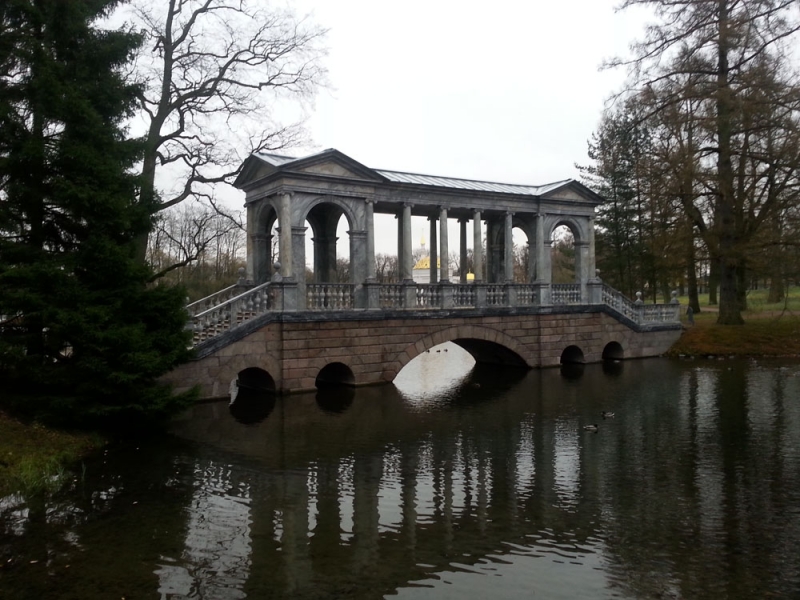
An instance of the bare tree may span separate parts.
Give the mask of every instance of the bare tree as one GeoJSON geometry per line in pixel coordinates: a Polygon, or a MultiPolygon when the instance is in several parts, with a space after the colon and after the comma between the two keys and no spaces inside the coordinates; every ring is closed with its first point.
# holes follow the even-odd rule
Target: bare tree
{"type": "MultiPolygon", "coordinates": [[[[656,117],[663,128],[676,123],[685,134],[692,133],[692,159],[687,165],[696,170],[691,191],[678,197],[684,210],[705,243],[713,265],[718,268],[720,284],[719,324],[741,324],[748,245],[763,224],[791,197],[796,186],[798,113],[798,75],[792,64],[791,41],[800,28],[800,17],[797,0],[624,0],[623,8],[638,5],[651,6],[661,21],[647,28],[645,38],[633,46],[634,59],[612,63],[631,67],[631,79],[627,92],[645,103],[644,118],[656,117]],[[698,184],[704,189],[697,195],[698,184]]],[[[678,138],[666,136],[666,148],[674,152],[678,138]]]]}
{"type": "MultiPolygon", "coordinates": [[[[310,98],[324,81],[326,73],[320,61],[325,52],[321,45],[325,31],[306,18],[299,18],[290,10],[244,0],[137,0],[132,8],[133,26],[142,30],[146,40],[137,61],[137,74],[143,85],[140,97],[141,116],[146,127],[140,199],[153,214],[192,198],[205,200],[223,212],[215,200],[214,185],[232,182],[246,156],[252,153],[279,151],[305,141],[301,119],[285,125],[275,110],[277,101],[290,96],[300,100],[310,98]]],[[[143,260],[147,240],[142,240],[140,251],[143,260]]]]}

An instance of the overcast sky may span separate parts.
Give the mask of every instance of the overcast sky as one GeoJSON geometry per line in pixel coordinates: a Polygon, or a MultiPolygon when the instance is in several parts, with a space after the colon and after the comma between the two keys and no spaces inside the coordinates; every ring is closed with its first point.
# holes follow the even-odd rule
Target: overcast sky
{"type": "Polygon", "coordinates": [[[399,2],[368,0],[295,0],[298,13],[311,13],[315,22],[330,29],[328,65],[331,88],[318,96],[308,127],[318,149],[335,148],[370,167],[514,183],[540,184],[578,176],[574,163],[586,164],[587,141],[596,127],[608,96],[621,85],[625,72],[598,70],[603,59],[626,54],[629,42],[642,35],[642,12],[614,12],[621,0],[496,0],[492,1],[406,0],[399,2]]]}
{"type": "MultiPolygon", "coordinates": [[[[309,14],[318,24],[329,29],[327,44],[330,88],[321,92],[312,107],[308,127],[316,149],[336,148],[369,167],[510,183],[541,184],[579,176],[574,163],[587,164],[587,141],[596,128],[609,96],[623,84],[624,71],[600,71],[602,60],[627,54],[629,43],[642,35],[645,18],[643,11],[614,11],[622,0],[500,0],[488,1],[421,0],[387,1],[365,0],[294,0],[298,14],[309,14]]],[[[396,253],[396,230],[390,218],[376,216],[376,243],[376,252],[396,253]]],[[[413,220],[415,247],[427,225],[420,219],[413,220]]],[[[340,228],[339,253],[347,252],[344,222],[340,228]]],[[[457,223],[450,226],[451,250],[457,250],[457,223]]]]}

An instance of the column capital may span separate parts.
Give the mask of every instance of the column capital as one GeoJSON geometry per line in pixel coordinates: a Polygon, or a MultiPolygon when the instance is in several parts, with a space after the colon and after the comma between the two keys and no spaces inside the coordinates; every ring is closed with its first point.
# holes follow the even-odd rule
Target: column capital
{"type": "Polygon", "coordinates": [[[297,235],[302,234],[304,235],[307,229],[307,227],[303,226],[292,226],[291,229],[293,234],[297,235]]]}

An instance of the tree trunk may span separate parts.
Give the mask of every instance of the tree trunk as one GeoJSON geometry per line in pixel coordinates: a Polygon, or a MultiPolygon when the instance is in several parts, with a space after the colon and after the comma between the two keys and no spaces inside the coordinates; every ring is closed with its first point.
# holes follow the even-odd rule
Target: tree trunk
{"type": "Polygon", "coordinates": [[[688,299],[688,304],[696,315],[701,312],[699,301],[697,279],[694,240],[693,229],[690,229],[690,235],[688,236],[687,251],[687,277],[688,299]]]}
{"type": "Polygon", "coordinates": [[[731,143],[733,126],[733,102],[731,97],[732,91],[730,86],[728,57],[729,51],[729,28],[728,0],[719,0],[717,93],[716,104],[716,124],[719,148],[717,170],[718,192],[715,214],[715,227],[719,235],[718,252],[720,260],[720,303],[717,323],[721,325],[734,325],[743,324],[738,289],[737,237],[735,228],[734,199],[734,173],[732,163],[731,143]]]}
{"type": "Polygon", "coordinates": [[[708,281],[709,305],[718,305],[718,300],[717,291],[718,289],[720,276],[719,271],[719,262],[717,258],[711,257],[710,262],[708,281]]]}

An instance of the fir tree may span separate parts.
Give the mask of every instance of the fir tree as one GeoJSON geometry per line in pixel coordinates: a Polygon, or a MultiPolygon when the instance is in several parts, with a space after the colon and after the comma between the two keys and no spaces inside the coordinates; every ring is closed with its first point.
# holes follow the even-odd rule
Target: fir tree
{"type": "Polygon", "coordinates": [[[86,423],[133,422],[132,417],[153,418],[167,415],[184,405],[187,397],[172,396],[156,379],[188,356],[182,290],[147,286],[151,272],[135,260],[135,240],[151,229],[150,208],[136,202],[136,180],[131,171],[141,156],[142,142],[126,138],[123,122],[130,113],[137,90],[125,81],[121,71],[140,41],[135,34],[100,29],[96,23],[117,3],[107,0],[6,0],[0,7],[0,375],[5,380],[6,402],[38,416],[86,423]]]}

